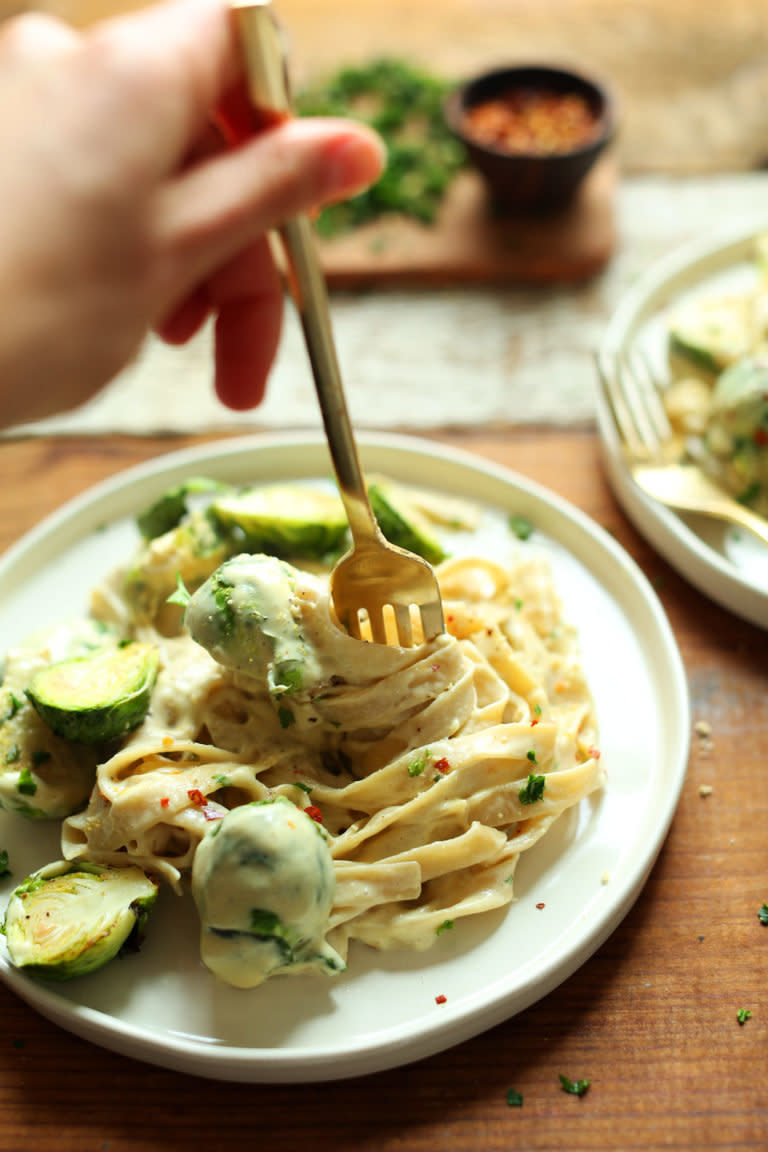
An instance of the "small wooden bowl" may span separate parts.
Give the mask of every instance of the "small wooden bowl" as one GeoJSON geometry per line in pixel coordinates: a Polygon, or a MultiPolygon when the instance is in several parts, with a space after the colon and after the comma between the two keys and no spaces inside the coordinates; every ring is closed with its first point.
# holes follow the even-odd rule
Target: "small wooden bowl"
{"type": "Polygon", "coordinates": [[[472,163],[486,180],[496,207],[501,210],[554,211],[567,205],[615,134],[615,113],[613,97],[601,83],[568,69],[534,64],[498,68],[469,79],[450,94],[443,109],[448,127],[463,144],[472,163]]]}

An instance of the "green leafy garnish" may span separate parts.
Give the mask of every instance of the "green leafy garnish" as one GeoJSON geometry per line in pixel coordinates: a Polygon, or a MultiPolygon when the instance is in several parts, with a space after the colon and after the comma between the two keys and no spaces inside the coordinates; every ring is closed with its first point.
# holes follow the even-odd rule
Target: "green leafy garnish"
{"type": "Polygon", "coordinates": [[[436,935],[440,935],[445,932],[454,929],[454,921],[450,919],[447,919],[441,923],[436,930],[436,935]]]}
{"type": "Polygon", "coordinates": [[[506,1102],[509,1107],[522,1107],[523,1103],[523,1094],[513,1089],[508,1089],[506,1097],[506,1102]]]}
{"type": "Polygon", "coordinates": [[[286,729],[295,723],[295,718],[294,714],[291,710],[280,706],[277,710],[278,718],[281,728],[286,729]]]}
{"type": "Polygon", "coordinates": [[[752,1017],[752,1013],[750,1009],[742,1008],[737,1011],[737,1018],[739,1025],[743,1026],[746,1021],[752,1017]]]}
{"type": "Polygon", "coordinates": [[[532,804],[542,799],[545,789],[546,781],[544,775],[537,775],[529,774],[526,785],[519,791],[519,799],[521,804],[526,805],[532,804]]]}
{"type": "Polygon", "coordinates": [[[527,518],[520,515],[511,514],[508,519],[508,523],[511,530],[517,538],[523,541],[527,540],[532,534],[534,530],[533,524],[527,518]]]}
{"type": "Polygon", "coordinates": [[[451,85],[420,68],[397,59],[381,59],[360,67],[344,68],[326,81],[298,95],[295,104],[300,115],[351,116],[370,125],[384,140],[387,151],[387,166],[380,179],[366,191],[342,203],[325,208],[317,221],[320,235],[331,236],[352,230],[387,213],[401,214],[426,224],[433,223],[446,190],[465,160],[464,149],[448,129],[443,112],[443,104],[451,85]]]}
{"type": "Polygon", "coordinates": [[[33,778],[29,767],[26,764],[22,769],[19,775],[19,780],[16,786],[16,790],[23,795],[34,795],[37,790],[37,784],[33,778]]]}
{"type": "Polygon", "coordinates": [[[760,921],[763,925],[768,926],[768,903],[763,903],[757,914],[760,921]]]}
{"type": "Polygon", "coordinates": [[[426,768],[429,757],[429,753],[428,752],[420,757],[414,759],[408,766],[408,773],[410,777],[416,777],[422,774],[426,768]]]}
{"type": "Polygon", "coordinates": [[[179,573],[177,573],[176,581],[177,579],[176,590],[168,597],[166,602],[180,605],[186,607],[191,597],[191,595],[185,585],[179,573]]]}
{"type": "Polygon", "coordinates": [[[590,1085],[590,1081],[586,1079],[582,1079],[577,1081],[573,1081],[568,1077],[559,1073],[559,1078],[562,1089],[566,1092],[581,1097],[586,1093],[590,1085]]]}

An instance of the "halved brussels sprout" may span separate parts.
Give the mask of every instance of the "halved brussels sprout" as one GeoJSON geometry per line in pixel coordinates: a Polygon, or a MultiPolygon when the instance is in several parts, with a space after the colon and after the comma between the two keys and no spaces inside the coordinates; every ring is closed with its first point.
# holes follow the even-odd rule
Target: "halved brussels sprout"
{"type": "Polygon", "coordinates": [[[139,726],[147,712],[158,669],[159,655],[154,644],[133,642],[120,647],[96,651],[84,657],[58,662],[39,670],[30,681],[26,694],[38,713],[56,734],[71,741],[90,744],[112,741],[139,726]]]}
{"type": "Polygon", "coordinates": [[[446,558],[446,554],[426,518],[410,500],[404,491],[391,482],[374,482],[368,485],[368,493],[372,509],[382,532],[390,543],[421,556],[432,564],[437,564],[446,558]]]}
{"type": "Polygon", "coordinates": [[[33,819],[62,819],[80,809],[87,801],[95,781],[98,752],[96,748],[75,746],[57,736],[38,714],[24,695],[3,687],[0,691],[0,807],[33,819]]]}
{"type": "Polygon", "coordinates": [[[157,885],[135,866],[121,868],[100,866],[80,861],[68,862],[59,861],[39,869],[14,890],[8,905],[3,928],[11,961],[18,968],[23,968],[52,980],[63,981],[90,973],[102,967],[128,945],[140,942],[157,894],[157,885]]]}
{"type": "Polygon", "coordinates": [[[192,874],[192,892],[201,920],[201,955],[206,966],[227,984],[244,988],[256,987],[271,975],[315,968],[330,974],[344,969],[344,962],[324,939],[335,892],[335,873],[326,835],[320,826],[283,796],[275,800],[248,804],[231,810],[201,841],[195,853],[192,874]]]}
{"type": "Polygon", "coordinates": [[[338,496],[308,486],[275,484],[247,489],[236,495],[215,500],[211,506],[212,513],[229,527],[239,528],[244,534],[246,548],[252,552],[264,552],[279,556],[320,558],[340,548],[347,534],[347,518],[341,501],[338,496]]]}

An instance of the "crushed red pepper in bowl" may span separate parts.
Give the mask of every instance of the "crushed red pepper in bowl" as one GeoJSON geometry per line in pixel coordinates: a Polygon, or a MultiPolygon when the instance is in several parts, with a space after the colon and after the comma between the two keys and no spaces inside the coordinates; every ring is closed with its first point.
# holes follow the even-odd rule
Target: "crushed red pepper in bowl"
{"type": "Polygon", "coordinates": [[[515,153],[544,155],[575,151],[593,142],[601,132],[601,124],[586,98],[581,94],[522,88],[512,88],[498,97],[481,102],[468,108],[463,121],[465,133],[480,143],[497,149],[515,153]]]}
{"type": "Polygon", "coordinates": [[[496,69],[473,78],[453,91],[445,104],[446,123],[464,145],[468,158],[486,180],[496,209],[553,210],[569,203],[614,134],[614,109],[611,94],[599,83],[571,70],[534,65],[496,69]]]}

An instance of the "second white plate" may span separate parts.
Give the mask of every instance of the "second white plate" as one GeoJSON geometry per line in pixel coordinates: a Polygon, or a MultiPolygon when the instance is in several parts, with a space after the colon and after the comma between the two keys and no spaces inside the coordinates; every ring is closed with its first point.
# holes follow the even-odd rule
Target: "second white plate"
{"type": "MultiPolygon", "coordinates": [[[[414,1061],[464,1040],[524,1009],[558,985],[588,958],[621,921],[640,892],[670,825],[685,775],[689,735],[689,710],[685,675],[671,630],[647,579],[611,537],[576,509],[520,476],[454,451],[411,439],[383,437],[361,443],[365,468],[479,503],[489,511],[470,546],[487,552],[512,546],[541,550],[549,556],[566,613],[580,631],[585,668],[595,696],[608,781],[606,789],[567,815],[523,860],[516,876],[517,901],[506,910],[464,922],[460,932],[444,934],[427,954],[382,953],[352,946],[348,971],[339,978],[277,978],[247,993],[217,983],[199,961],[197,922],[191,901],[162,891],[142,950],[86,978],[51,988],[12,968],[0,944],[0,979],[45,1016],[95,1043],[146,1061],[208,1077],[254,1082],[309,1081],[355,1076],[414,1061]],[[523,546],[498,529],[511,512],[529,518],[537,531],[523,546]]],[[[239,483],[332,475],[325,445],[318,437],[240,440],[172,454],[103,483],[47,520],[0,560],[0,634],[9,646],[36,628],[85,611],[88,590],[132,550],[138,539],[132,517],[167,488],[197,474],[239,483]]],[[[59,854],[58,829],[31,825],[12,813],[0,812],[0,841],[9,853],[14,877],[0,882],[0,906],[22,877],[59,854]]]]}
{"type": "MultiPolygon", "coordinates": [[[[603,387],[598,385],[597,415],[607,475],[618,499],[635,526],[680,573],[709,598],[760,627],[768,627],[768,548],[749,534],[707,517],[673,512],[641,491],[629,476],[603,387]]],[[[607,328],[598,354],[606,372],[621,353],[639,347],[663,380],[666,369],[666,316],[670,307],[691,295],[714,293],[744,286],[754,272],[755,236],[768,230],[767,220],[748,229],[684,247],[650,270],[619,305],[607,328]]]]}

